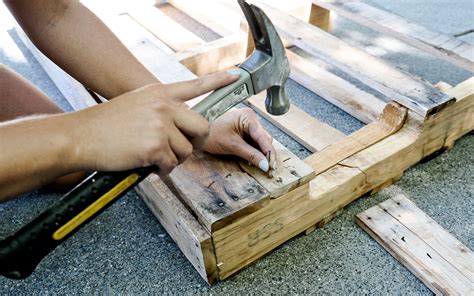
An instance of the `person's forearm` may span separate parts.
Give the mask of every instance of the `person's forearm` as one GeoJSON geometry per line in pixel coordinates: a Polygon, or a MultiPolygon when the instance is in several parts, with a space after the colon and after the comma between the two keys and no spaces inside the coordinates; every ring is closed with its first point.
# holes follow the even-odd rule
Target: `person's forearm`
{"type": "Polygon", "coordinates": [[[5,0],[6,5],[30,38],[39,49],[63,69],[88,87],[109,99],[138,88],[158,81],[128,50],[103,23],[89,10],[78,1],[66,0],[51,1],[47,0],[5,0]]]}
{"type": "Polygon", "coordinates": [[[43,115],[31,117],[0,123],[0,162],[2,166],[0,172],[0,202],[53,181],[57,178],[81,169],[75,161],[73,146],[70,135],[70,130],[71,121],[68,113],[59,115],[43,115]]]}

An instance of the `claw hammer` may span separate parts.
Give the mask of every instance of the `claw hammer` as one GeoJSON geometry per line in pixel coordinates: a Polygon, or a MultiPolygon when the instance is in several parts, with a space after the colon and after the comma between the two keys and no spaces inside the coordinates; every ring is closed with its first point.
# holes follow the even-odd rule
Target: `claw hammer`
{"type": "MultiPolygon", "coordinates": [[[[66,194],[51,207],[13,234],[0,242],[0,274],[8,278],[21,279],[29,277],[41,260],[65,240],[103,211],[150,174],[159,170],[156,165],[119,172],[95,172],[66,194]]],[[[254,5],[250,5],[243,0],[238,0],[240,6],[243,11],[250,28],[255,44],[255,49],[249,57],[237,67],[240,74],[239,80],[212,93],[192,108],[211,122],[230,109],[249,97],[267,89],[266,109],[270,114],[277,115],[283,114],[289,110],[290,104],[285,92],[285,84],[290,72],[289,64],[281,41],[272,23],[262,10],[254,5]]]]}

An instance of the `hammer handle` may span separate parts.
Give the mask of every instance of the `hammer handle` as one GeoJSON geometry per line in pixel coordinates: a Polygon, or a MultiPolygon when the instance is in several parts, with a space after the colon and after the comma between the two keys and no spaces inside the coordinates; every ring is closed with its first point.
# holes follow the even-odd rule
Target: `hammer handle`
{"type": "Polygon", "coordinates": [[[247,71],[239,67],[238,67],[233,70],[240,75],[240,78],[236,81],[213,92],[203,100],[196,104],[192,109],[197,112],[203,115],[207,120],[211,122],[224,113],[242,101],[255,94],[254,88],[252,83],[251,76],[247,71]]]}
{"type": "Polygon", "coordinates": [[[137,169],[119,172],[95,172],[60,199],[50,208],[26,225],[13,235],[0,242],[0,273],[4,276],[11,278],[20,279],[28,277],[34,270],[38,263],[58,245],[107,208],[151,173],[159,169],[155,166],[151,166],[137,169]]]}

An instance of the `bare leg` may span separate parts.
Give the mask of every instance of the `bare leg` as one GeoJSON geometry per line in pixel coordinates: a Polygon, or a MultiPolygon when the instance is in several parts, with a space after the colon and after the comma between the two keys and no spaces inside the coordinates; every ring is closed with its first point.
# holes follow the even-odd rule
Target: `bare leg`
{"type": "MultiPolygon", "coordinates": [[[[0,122],[11,120],[19,117],[37,114],[53,114],[63,112],[56,104],[47,97],[44,93],[22,77],[3,65],[0,65],[0,122]]],[[[48,186],[61,190],[67,189],[81,181],[85,176],[85,172],[80,172],[71,174],[58,179],[53,183],[48,186]]]]}

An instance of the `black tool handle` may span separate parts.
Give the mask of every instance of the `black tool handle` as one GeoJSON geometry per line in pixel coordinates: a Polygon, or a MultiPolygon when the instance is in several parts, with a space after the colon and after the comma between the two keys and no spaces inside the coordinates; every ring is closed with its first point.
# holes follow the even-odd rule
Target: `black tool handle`
{"type": "Polygon", "coordinates": [[[0,273],[4,276],[16,279],[26,278],[32,273],[39,262],[62,242],[95,217],[151,173],[159,169],[155,165],[121,172],[96,172],[91,175],[80,184],[57,201],[54,205],[28,224],[9,237],[0,242],[0,273]]]}

